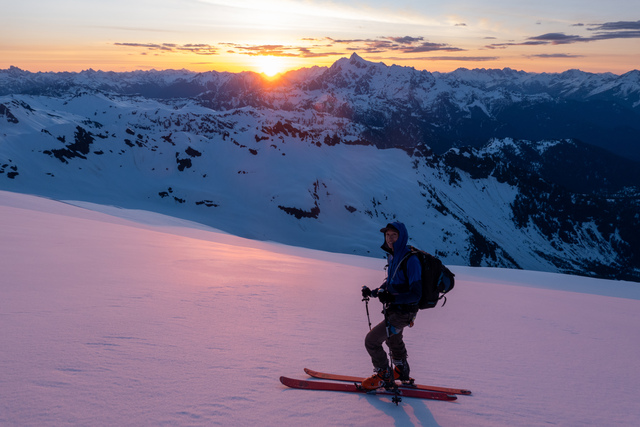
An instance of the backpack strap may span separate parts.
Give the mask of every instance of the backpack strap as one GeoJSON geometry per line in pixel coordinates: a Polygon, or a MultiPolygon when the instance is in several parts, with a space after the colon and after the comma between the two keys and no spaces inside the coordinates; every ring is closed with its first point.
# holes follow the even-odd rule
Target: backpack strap
{"type": "Polygon", "coordinates": [[[405,278],[407,278],[407,268],[406,266],[408,258],[415,254],[411,251],[409,251],[400,261],[396,267],[397,268],[394,270],[393,274],[390,278],[390,283],[394,279],[398,271],[401,267],[405,275],[405,278]]]}
{"type": "Polygon", "coordinates": [[[394,274],[394,278],[397,271],[400,267],[401,268],[408,282],[408,273],[407,268],[408,260],[411,256],[416,255],[418,250],[414,247],[413,246],[409,246],[409,251],[401,260],[396,269],[396,271],[394,274]]]}

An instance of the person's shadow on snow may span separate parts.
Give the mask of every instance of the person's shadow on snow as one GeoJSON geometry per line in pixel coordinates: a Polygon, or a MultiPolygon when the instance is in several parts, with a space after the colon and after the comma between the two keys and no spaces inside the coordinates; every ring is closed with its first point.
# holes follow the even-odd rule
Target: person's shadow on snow
{"type": "MultiPolygon", "coordinates": [[[[415,426],[438,427],[440,426],[435,419],[424,400],[404,397],[398,406],[392,402],[392,396],[366,395],[362,398],[365,398],[375,408],[391,417],[395,420],[394,426],[415,426]]],[[[451,402],[446,403],[451,405],[451,402]]]]}

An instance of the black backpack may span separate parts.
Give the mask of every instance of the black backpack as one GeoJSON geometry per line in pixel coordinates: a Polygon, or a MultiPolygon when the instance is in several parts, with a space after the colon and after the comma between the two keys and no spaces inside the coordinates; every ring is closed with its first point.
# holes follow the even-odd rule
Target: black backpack
{"type": "Polygon", "coordinates": [[[409,257],[414,255],[418,257],[421,266],[422,295],[418,305],[420,309],[426,309],[435,307],[440,299],[444,298],[443,307],[446,303],[446,299],[445,294],[451,291],[455,285],[454,275],[438,258],[412,246],[408,246],[410,251],[401,261],[400,267],[408,278],[406,265],[409,257]]]}

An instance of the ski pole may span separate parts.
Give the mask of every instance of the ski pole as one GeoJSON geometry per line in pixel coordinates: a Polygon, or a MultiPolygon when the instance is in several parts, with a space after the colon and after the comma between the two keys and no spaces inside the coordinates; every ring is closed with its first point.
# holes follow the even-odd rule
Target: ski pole
{"type": "Polygon", "coordinates": [[[371,331],[372,327],[370,319],[370,316],[368,307],[369,297],[365,297],[364,296],[363,301],[365,301],[366,312],[370,331],[371,331]]]}

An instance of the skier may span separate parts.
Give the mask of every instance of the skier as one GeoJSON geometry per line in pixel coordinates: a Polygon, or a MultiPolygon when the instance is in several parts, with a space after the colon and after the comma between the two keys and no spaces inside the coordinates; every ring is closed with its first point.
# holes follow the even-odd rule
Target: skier
{"type": "Polygon", "coordinates": [[[371,357],[374,369],[374,375],[362,381],[362,388],[374,390],[398,379],[404,382],[410,381],[410,368],[407,362],[407,352],[403,339],[403,331],[405,327],[412,326],[418,311],[418,303],[422,294],[420,262],[416,256],[409,256],[406,262],[406,268],[400,268],[401,261],[410,251],[407,246],[408,240],[408,233],[404,224],[400,222],[392,222],[380,230],[384,235],[384,243],[381,247],[387,254],[387,277],[382,285],[377,289],[372,290],[365,286],[361,289],[364,298],[377,297],[384,306],[385,319],[370,330],[365,339],[365,347],[371,357]],[[389,348],[394,368],[393,377],[387,355],[382,345],[385,341],[389,348]]]}

